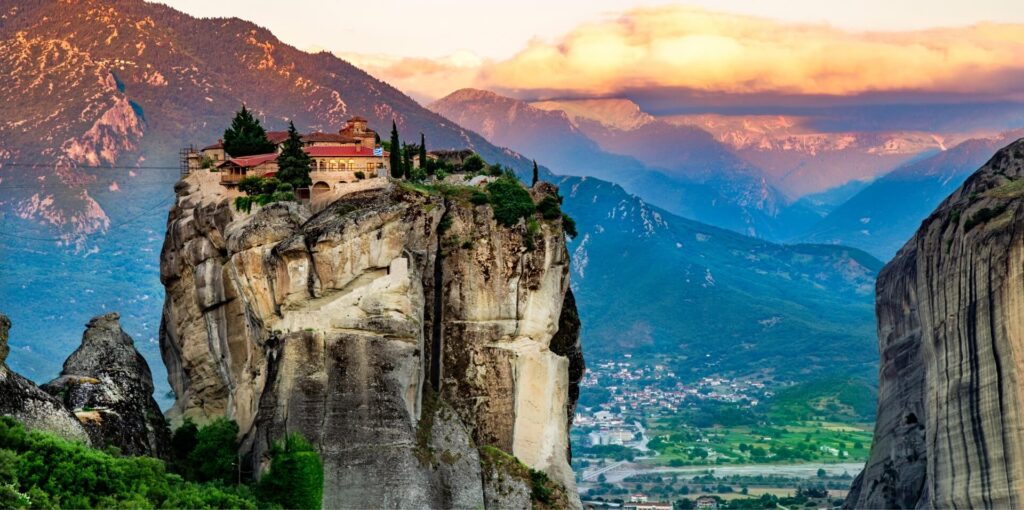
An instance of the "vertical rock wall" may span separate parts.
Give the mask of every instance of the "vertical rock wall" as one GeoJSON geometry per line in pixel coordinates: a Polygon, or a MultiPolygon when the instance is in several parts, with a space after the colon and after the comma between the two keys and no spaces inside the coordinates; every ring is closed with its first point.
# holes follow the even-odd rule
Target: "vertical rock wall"
{"type": "Polygon", "coordinates": [[[923,222],[921,228],[880,274],[877,286],[878,331],[882,357],[875,442],[864,473],[855,481],[846,504],[854,508],[1012,508],[1024,503],[1024,426],[1022,419],[1024,335],[1024,141],[1018,141],[1001,150],[923,222]]]}
{"type": "Polygon", "coordinates": [[[530,467],[543,470],[567,488],[573,505],[579,505],[568,460],[568,425],[576,394],[570,392],[583,370],[573,301],[568,298],[568,259],[559,221],[543,221],[540,234],[528,242],[525,227],[498,227],[488,206],[474,206],[463,198],[394,189],[354,192],[313,215],[297,204],[274,204],[242,216],[192,176],[178,187],[178,203],[171,213],[161,261],[162,278],[167,291],[160,343],[177,398],[171,417],[207,420],[224,415],[239,422],[254,477],[265,464],[270,445],[288,433],[300,432],[318,446],[325,463],[325,507],[483,507],[485,499],[478,447],[492,445],[517,456],[530,467]],[[558,336],[561,321],[574,327],[558,336]]]}

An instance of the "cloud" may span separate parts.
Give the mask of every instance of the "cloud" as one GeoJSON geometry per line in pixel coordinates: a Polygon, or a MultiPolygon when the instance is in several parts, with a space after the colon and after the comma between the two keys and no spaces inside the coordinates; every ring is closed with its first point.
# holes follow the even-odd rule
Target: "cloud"
{"type": "Polygon", "coordinates": [[[441,97],[463,86],[477,85],[480,72],[486,62],[480,56],[468,51],[463,51],[441,58],[434,59],[410,57],[400,57],[378,54],[367,54],[339,53],[337,56],[398,88],[415,99],[425,103],[441,97]]]}
{"type": "Polygon", "coordinates": [[[612,20],[580,26],[553,44],[535,40],[514,58],[482,68],[480,82],[518,89],[564,90],[588,94],[612,94],[627,89],[670,87],[729,94],[774,93],[782,94],[851,95],[891,91],[917,91],[1001,95],[1019,93],[1024,87],[1018,80],[1024,64],[1024,25],[994,24],[904,32],[849,32],[826,25],[787,24],[762,18],[719,13],[677,6],[634,10],[612,20]]]}
{"type": "Polygon", "coordinates": [[[388,79],[403,80],[430,95],[469,86],[510,91],[524,97],[562,94],[585,95],[610,95],[636,89],[683,89],[699,93],[740,95],[753,94],[850,96],[894,92],[914,92],[1024,99],[1024,25],[987,23],[961,27],[898,32],[851,32],[823,24],[794,24],[757,17],[713,12],[691,7],[671,6],[634,9],[612,19],[583,24],[557,40],[533,40],[520,52],[508,60],[463,62],[407,60],[394,69],[378,69],[388,79]]]}

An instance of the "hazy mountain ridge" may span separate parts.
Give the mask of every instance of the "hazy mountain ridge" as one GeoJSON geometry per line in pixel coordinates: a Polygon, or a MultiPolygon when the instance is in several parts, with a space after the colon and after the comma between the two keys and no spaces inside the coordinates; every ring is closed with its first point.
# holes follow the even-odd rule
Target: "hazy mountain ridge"
{"type": "Polygon", "coordinates": [[[665,355],[686,357],[675,361],[681,370],[738,370],[786,373],[795,378],[811,378],[827,369],[844,371],[863,377],[872,375],[878,352],[871,347],[874,330],[872,300],[874,276],[883,263],[858,249],[820,245],[779,245],[681,218],[644,202],[616,185],[593,178],[564,177],[559,182],[567,210],[577,221],[579,235],[571,245],[573,286],[577,299],[588,304],[581,308],[585,351],[599,358],[625,352],[646,356],[665,355]]]}
{"type": "MultiPolygon", "coordinates": [[[[431,104],[430,108],[460,124],[485,134],[493,141],[534,157],[560,174],[592,176],[620,183],[625,189],[675,213],[714,225],[765,238],[778,239],[795,234],[799,226],[812,224],[817,218],[801,205],[791,206],[779,192],[771,187],[755,168],[741,161],[709,134],[698,128],[672,125],[655,120],[635,121],[635,130],[623,131],[583,116],[594,114],[577,109],[570,113],[553,108],[556,102],[535,105],[487,91],[463,88],[431,104]]],[[[632,102],[618,101],[616,108],[642,115],[632,102]]],[[[572,102],[578,109],[589,104],[606,105],[607,100],[594,100],[587,103],[572,102]]],[[[625,120],[608,120],[614,123],[631,125],[625,120]]]]}
{"type": "Polygon", "coordinates": [[[838,207],[799,239],[803,241],[841,244],[861,248],[883,259],[890,259],[914,232],[925,217],[950,193],[962,184],[967,177],[988,160],[997,149],[1021,135],[1021,130],[987,138],[971,139],[929,157],[904,165],[874,181],[838,207]]]}

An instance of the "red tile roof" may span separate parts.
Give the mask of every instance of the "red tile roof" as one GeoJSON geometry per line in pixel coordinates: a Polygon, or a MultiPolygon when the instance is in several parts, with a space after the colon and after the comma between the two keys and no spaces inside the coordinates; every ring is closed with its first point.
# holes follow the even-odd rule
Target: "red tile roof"
{"type": "MultiPolygon", "coordinates": [[[[306,152],[312,157],[372,157],[374,149],[362,146],[314,146],[305,148],[306,152]]],[[[384,151],[384,157],[387,157],[389,153],[384,151]]]]}
{"type": "Polygon", "coordinates": [[[220,164],[219,166],[224,166],[230,163],[232,163],[240,167],[249,168],[272,161],[276,161],[278,154],[276,153],[268,153],[270,154],[255,155],[236,158],[231,158],[220,164]]]}
{"type": "Polygon", "coordinates": [[[276,145],[284,142],[288,137],[288,131],[270,131],[266,133],[268,140],[276,145]]]}
{"type": "Polygon", "coordinates": [[[202,148],[201,151],[211,150],[216,149],[223,149],[223,142],[219,142],[202,148]]]}
{"type": "Polygon", "coordinates": [[[314,132],[302,136],[302,141],[307,143],[320,142],[352,143],[358,143],[357,139],[338,133],[332,133],[314,132]]]}
{"type": "Polygon", "coordinates": [[[354,116],[347,121],[349,122],[357,122],[355,121],[367,122],[367,119],[357,115],[358,116],[354,116]]]}

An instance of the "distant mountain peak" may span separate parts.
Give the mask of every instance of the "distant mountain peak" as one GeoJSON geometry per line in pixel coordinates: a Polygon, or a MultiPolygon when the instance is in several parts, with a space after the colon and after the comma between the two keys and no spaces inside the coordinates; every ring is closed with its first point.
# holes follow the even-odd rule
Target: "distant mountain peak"
{"type": "Polygon", "coordinates": [[[555,110],[565,112],[574,123],[578,122],[581,118],[598,122],[608,127],[623,130],[632,130],[656,120],[653,116],[643,111],[639,105],[631,100],[624,98],[601,98],[599,99],[577,99],[538,101],[530,104],[534,107],[545,110],[555,110]]]}

